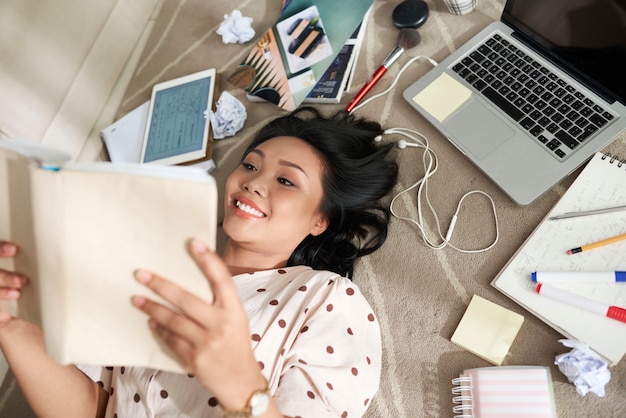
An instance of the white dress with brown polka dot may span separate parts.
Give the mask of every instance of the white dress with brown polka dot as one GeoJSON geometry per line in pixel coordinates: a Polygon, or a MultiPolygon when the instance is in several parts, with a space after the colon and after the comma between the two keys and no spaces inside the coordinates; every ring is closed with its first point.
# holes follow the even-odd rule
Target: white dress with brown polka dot
{"type": "MultiPolygon", "coordinates": [[[[348,279],[327,271],[315,271],[305,266],[285,268],[238,275],[233,278],[250,319],[251,341],[255,356],[270,385],[270,389],[282,413],[294,417],[361,417],[378,389],[381,369],[381,341],[379,325],[370,306],[354,283],[348,279]]],[[[81,370],[104,387],[110,394],[105,418],[180,417],[222,417],[218,401],[191,376],[140,368],[80,366],[81,370]]]]}

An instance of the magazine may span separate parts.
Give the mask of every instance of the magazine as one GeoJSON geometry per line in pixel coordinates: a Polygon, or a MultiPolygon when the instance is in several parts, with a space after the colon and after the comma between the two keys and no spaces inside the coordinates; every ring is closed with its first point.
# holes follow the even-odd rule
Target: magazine
{"type": "Polygon", "coordinates": [[[283,9],[277,23],[264,34],[242,62],[233,71],[227,79],[230,83],[245,90],[250,100],[257,101],[268,101],[288,110],[292,110],[302,103],[333,62],[362,20],[372,4],[374,0],[290,0],[283,3],[283,9]]]}

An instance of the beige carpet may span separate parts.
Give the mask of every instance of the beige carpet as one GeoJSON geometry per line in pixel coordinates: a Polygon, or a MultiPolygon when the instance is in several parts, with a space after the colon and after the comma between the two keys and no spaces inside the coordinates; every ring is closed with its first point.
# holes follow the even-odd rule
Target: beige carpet
{"type": "MultiPolygon", "coordinates": [[[[488,366],[487,362],[451,343],[450,338],[473,294],[477,294],[525,316],[525,321],[504,365],[552,365],[556,355],[567,351],[558,341],[560,335],[490,286],[491,281],[573,180],[573,175],[529,207],[522,208],[515,205],[402,100],[402,91],[431,67],[426,61],[419,61],[406,71],[393,92],[358,111],[359,115],[377,119],[385,128],[404,127],[415,129],[427,136],[440,161],[440,169],[430,183],[431,199],[445,230],[461,196],[470,190],[479,189],[492,195],[497,208],[501,235],[498,245],[489,252],[471,255],[459,253],[449,248],[437,252],[426,247],[415,226],[397,219],[393,220],[389,239],[381,251],[359,262],[355,281],[367,295],[383,326],[384,365],[380,391],[367,413],[367,417],[427,417],[452,416],[451,381],[465,368],[488,366]]],[[[214,66],[227,76],[251,48],[252,42],[245,45],[223,45],[215,31],[225,14],[232,11],[235,3],[227,0],[188,0],[179,2],[165,1],[134,75],[129,84],[117,116],[123,115],[148,99],[152,84],[214,66]]],[[[411,57],[421,54],[440,61],[454,49],[500,15],[504,0],[478,0],[478,10],[466,16],[455,16],[448,13],[442,0],[427,0],[431,16],[420,30],[422,43],[404,54],[372,92],[384,90],[403,64],[411,57]]],[[[582,398],[556,367],[552,366],[558,417],[626,417],[626,360],[611,369],[612,375],[605,399],[589,394],[582,398]]],[[[401,0],[376,0],[369,21],[355,82],[358,87],[366,82],[395,44],[397,33],[390,22],[391,11],[401,0]]],[[[269,119],[282,112],[271,104],[247,102],[244,94],[222,80],[221,87],[239,97],[248,109],[248,121],[236,137],[215,141],[214,158],[218,167],[214,174],[220,185],[236,164],[249,139],[269,119]]],[[[471,197],[464,205],[455,231],[454,244],[463,248],[478,248],[488,245],[494,238],[490,205],[483,197],[471,197]]],[[[245,16],[253,16],[258,37],[278,15],[280,0],[247,0],[236,3],[245,16]]],[[[396,153],[401,172],[397,192],[421,178],[421,152],[411,148],[396,153]]],[[[415,193],[399,201],[398,210],[414,219],[417,215],[415,193]]],[[[626,136],[622,135],[607,150],[626,156],[626,136]]],[[[350,91],[340,105],[319,105],[320,109],[330,112],[343,108],[357,91],[350,91]]],[[[431,237],[435,232],[432,219],[427,218],[431,237]]]]}
{"type": "MultiPolygon", "coordinates": [[[[355,280],[367,295],[383,326],[384,367],[380,392],[368,411],[368,417],[428,417],[451,416],[451,380],[465,368],[484,366],[488,363],[451,343],[450,338],[472,295],[477,294],[526,316],[525,322],[505,361],[506,365],[552,365],[555,355],[567,351],[558,341],[560,335],[490,286],[490,282],[573,180],[569,178],[531,206],[523,209],[515,205],[409,107],[404,102],[401,96],[403,90],[431,66],[421,59],[409,68],[392,92],[359,110],[358,114],[379,120],[385,128],[406,127],[418,130],[428,137],[442,165],[430,184],[431,197],[445,230],[461,196],[468,191],[478,189],[488,192],[496,201],[501,237],[496,247],[485,253],[470,255],[448,249],[437,251],[427,248],[416,228],[407,222],[394,219],[389,239],[381,251],[363,260],[358,267],[355,280]]],[[[190,0],[175,6],[166,1],[118,112],[120,116],[148,99],[152,83],[214,66],[227,77],[253,44],[224,46],[215,31],[223,14],[231,11],[232,3],[224,0],[214,1],[190,0]]],[[[408,51],[391,68],[372,93],[384,90],[405,62],[414,55],[426,55],[439,62],[454,49],[500,15],[504,0],[479,0],[477,11],[465,16],[455,16],[448,13],[442,0],[427,0],[431,15],[420,31],[422,38],[420,46],[408,51]]],[[[590,394],[582,398],[556,367],[552,366],[559,417],[617,417],[626,415],[626,361],[614,367],[605,399],[590,394]]],[[[331,112],[343,108],[395,45],[397,32],[391,23],[391,12],[401,0],[376,0],[368,24],[355,82],[358,87],[345,96],[342,105],[319,105],[320,110],[331,112]]],[[[249,139],[269,119],[282,112],[271,104],[248,102],[240,91],[223,81],[221,87],[241,98],[248,111],[248,122],[236,137],[216,141],[214,155],[218,167],[214,174],[220,184],[236,164],[249,139]]],[[[455,231],[454,243],[463,249],[487,246],[494,238],[490,206],[485,198],[473,197],[466,201],[455,231]]],[[[411,148],[397,152],[401,173],[398,191],[410,185],[421,177],[421,152],[411,148]]],[[[255,17],[254,27],[259,28],[277,13],[278,0],[263,2],[251,0],[240,3],[243,15],[255,17]]],[[[397,208],[405,215],[417,217],[415,193],[401,200],[397,208]]],[[[626,156],[626,139],[624,135],[608,148],[626,156]]],[[[432,219],[428,219],[431,237],[434,233],[432,219]]]]}

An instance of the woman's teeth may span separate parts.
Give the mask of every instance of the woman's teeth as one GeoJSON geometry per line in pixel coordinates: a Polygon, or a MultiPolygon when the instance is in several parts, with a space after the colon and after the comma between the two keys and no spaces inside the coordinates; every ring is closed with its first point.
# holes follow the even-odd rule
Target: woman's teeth
{"type": "Polygon", "coordinates": [[[235,205],[241,210],[245,212],[253,215],[257,217],[262,217],[266,216],[263,213],[256,209],[250,206],[239,201],[236,201],[235,205]]]}

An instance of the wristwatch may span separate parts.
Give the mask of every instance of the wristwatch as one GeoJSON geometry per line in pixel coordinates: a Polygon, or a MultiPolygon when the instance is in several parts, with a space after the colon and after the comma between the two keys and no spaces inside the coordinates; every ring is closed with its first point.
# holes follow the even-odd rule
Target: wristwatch
{"type": "Polygon", "coordinates": [[[241,418],[258,417],[263,415],[267,411],[271,401],[271,396],[267,381],[266,382],[265,388],[254,392],[249,399],[245,408],[241,410],[228,410],[224,409],[224,417],[231,418],[241,418]]]}

